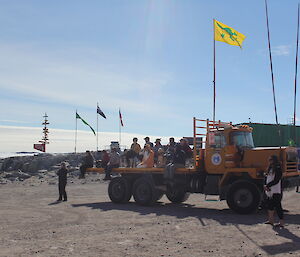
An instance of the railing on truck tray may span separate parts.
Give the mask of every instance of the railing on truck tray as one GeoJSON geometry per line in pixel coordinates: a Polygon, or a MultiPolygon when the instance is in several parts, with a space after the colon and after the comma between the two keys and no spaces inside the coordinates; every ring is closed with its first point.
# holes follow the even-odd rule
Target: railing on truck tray
{"type": "Polygon", "coordinates": [[[194,137],[193,144],[193,155],[194,167],[197,167],[197,162],[200,158],[204,158],[204,154],[201,154],[201,149],[205,149],[208,140],[207,139],[207,133],[211,130],[220,128],[224,128],[226,126],[232,126],[232,122],[226,122],[216,121],[212,121],[208,119],[204,120],[202,119],[198,119],[194,117],[193,120],[193,139],[194,137]],[[198,147],[197,140],[198,136],[202,137],[201,145],[202,147],[200,148],[198,147]]]}

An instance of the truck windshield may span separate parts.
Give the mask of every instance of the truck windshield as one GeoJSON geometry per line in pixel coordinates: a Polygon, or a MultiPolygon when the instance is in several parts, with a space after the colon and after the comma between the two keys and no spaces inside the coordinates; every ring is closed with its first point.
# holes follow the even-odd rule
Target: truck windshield
{"type": "Polygon", "coordinates": [[[241,148],[254,148],[253,138],[252,137],[252,133],[248,132],[233,132],[232,135],[232,143],[238,147],[241,148]]]}

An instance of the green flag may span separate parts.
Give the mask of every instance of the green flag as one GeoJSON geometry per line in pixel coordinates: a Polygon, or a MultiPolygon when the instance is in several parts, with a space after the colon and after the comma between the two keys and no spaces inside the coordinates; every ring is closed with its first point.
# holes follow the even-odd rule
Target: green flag
{"type": "Polygon", "coordinates": [[[94,130],[85,120],[81,118],[79,114],[76,112],[76,119],[79,119],[85,124],[89,127],[90,127],[90,128],[93,132],[95,136],[96,134],[94,130]]]}

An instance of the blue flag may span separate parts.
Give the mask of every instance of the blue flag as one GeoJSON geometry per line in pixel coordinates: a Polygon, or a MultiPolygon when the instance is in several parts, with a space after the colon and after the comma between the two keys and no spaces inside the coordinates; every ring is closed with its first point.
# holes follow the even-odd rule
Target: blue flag
{"type": "Polygon", "coordinates": [[[97,106],[97,113],[102,116],[102,117],[106,119],[106,117],[102,110],[100,109],[98,105],[97,106]]]}

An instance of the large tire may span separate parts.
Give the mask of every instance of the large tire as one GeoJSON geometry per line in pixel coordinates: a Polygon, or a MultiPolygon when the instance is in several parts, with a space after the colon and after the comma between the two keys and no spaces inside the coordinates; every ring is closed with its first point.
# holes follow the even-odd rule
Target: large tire
{"type": "Polygon", "coordinates": [[[157,200],[159,195],[157,191],[151,178],[147,177],[142,177],[138,179],[134,182],[133,189],[133,196],[136,203],[140,205],[147,206],[154,204],[157,200]]]}
{"type": "Polygon", "coordinates": [[[181,186],[176,186],[172,187],[168,186],[167,189],[166,195],[170,202],[171,201],[173,203],[182,203],[186,201],[189,198],[190,194],[191,193],[186,192],[186,190],[181,186]]]}
{"type": "Polygon", "coordinates": [[[116,177],[111,180],[109,184],[108,191],[109,196],[112,202],[117,203],[125,203],[129,201],[132,195],[130,183],[125,178],[121,177],[116,177]]]}
{"type": "Polygon", "coordinates": [[[226,197],[227,203],[230,208],[231,209],[236,212],[240,214],[248,214],[253,212],[258,209],[261,199],[261,194],[258,188],[255,184],[248,181],[246,181],[240,180],[233,183],[229,188],[226,197]]]}

